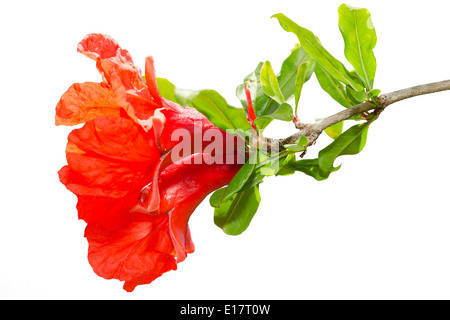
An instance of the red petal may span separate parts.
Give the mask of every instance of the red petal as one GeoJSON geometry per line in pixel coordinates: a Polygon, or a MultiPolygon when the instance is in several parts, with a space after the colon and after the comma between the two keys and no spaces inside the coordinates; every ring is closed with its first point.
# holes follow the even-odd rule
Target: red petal
{"type": "Polygon", "coordinates": [[[166,153],[166,154],[162,156],[155,166],[152,175],[152,179],[150,183],[141,191],[140,197],[136,204],[131,211],[136,212],[146,213],[150,214],[159,213],[160,203],[160,198],[159,183],[160,173],[168,166],[172,163],[170,153],[166,153]]]}
{"type": "Polygon", "coordinates": [[[196,208],[204,199],[209,193],[229,183],[242,165],[224,164],[196,164],[195,158],[202,157],[206,163],[209,154],[195,154],[190,157],[190,164],[186,164],[181,161],[173,164],[163,171],[160,177],[160,189],[161,199],[160,212],[168,212],[170,217],[170,230],[176,253],[177,259],[177,263],[182,262],[186,257],[188,252],[187,248],[193,247],[188,232],[188,220],[196,208]]]}
{"type": "Polygon", "coordinates": [[[149,91],[154,101],[158,104],[162,106],[162,103],[160,94],[158,89],[157,84],[154,65],[154,61],[152,57],[148,57],[146,58],[145,69],[145,73],[146,81],[148,88],[149,91]]]}
{"type": "Polygon", "coordinates": [[[88,259],[93,269],[98,275],[107,279],[118,279],[125,282],[124,287],[126,291],[133,291],[137,285],[149,283],[166,272],[177,268],[175,260],[172,254],[173,250],[173,245],[170,237],[168,225],[169,220],[167,215],[150,215],[136,213],[128,215],[129,219],[119,228],[112,231],[88,225],[86,229],[85,235],[89,243],[88,259]]]}
{"type": "Polygon", "coordinates": [[[128,119],[116,117],[101,117],[88,122],[81,128],[73,130],[68,137],[68,141],[78,146],[81,150],[113,159],[130,162],[146,162],[150,161],[154,162],[160,159],[160,152],[152,134],[147,134],[136,124],[132,121],[128,119]]]}
{"type": "Polygon", "coordinates": [[[78,195],[78,201],[77,206],[78,214],[78,218],[83,220],[90,225],[95,225],[105,229],[114,229],[122,225],[128,218],[130,208],[135,204],[139,196],[140,191],[138,191],[121,198],[116,198],[97,196],[92,196],[78,195]]]}
{"type": "MultiPolygon", "coordinates": [[[[194,135],[196,131],[202,134],[209,129],[220,130],[224,136],[225,132],[216,127],[203,115],[194,108],[178,106],[176,110],[172,109],[161,109],[160,112],[164,115],[165,119],[164,129],[161,134],[160,139],[160,145],[162,150],[170,150],[181,141],[175,140],[172,136],[174,132],[178,129],[186,130],[191,135],[191,143],[193,143],[194,135]]],[[[201,141],[205,144],[209,144],[210,142],[201,141]]],[[[177,107],[174,104],[173,107],[177,107]]]]}
{"type": "Polygon", "coordinates": [[[56,125],[76,125],[101,116],[120,116],[120,108],[113,91],[110,89],[98,83],[87,82],[85,83],[75,83],[64,93],[56,107],[56,114],[55,121],[56,125]]]}
{"type": "Polygon", "coordinates": [[[143,188],[148,182],[150,174],[160,157],[159,149],[156,145],[152,134],[147,134],[136,124],[132,121],[124,118],[110,117],[103,117],[88,121],[82,128],[73,130],[69,136],[69,141],[67,151],[68,168],[64,169],[60,174],[60,178],[67,188],[78,195],[103,196],[117,198],[123,197],[132,192],[143,188]]]}
{"type": "Polygon", "coordinates": [[[97,62],[96,65],[104,80],[112,89],[120,106],[125,109],[132,119],[147,119],[152,116],[155,109],[163,106],[160,99],[155,97],[156,84],[151,86],[150,93],[146,84],[142,78],[140,69],[135,65],[128,51],[121,48],[116,41],[107,35],[99,34],[89,34],[78,44],[78,51],[97,62]]]}
{"type": "Polygon", "coordinates": [[[113,66],[119,66],[129,88],[136,87],[136,85],[141,87],[145,84],[141,78],[141,73],[139,68],[135,66],[130,54],[127,50],[121,48],[113,38],[107,35],[101,34],[87,34],[78,45],[78,52],[82,53],[97,62],[97,68],[104,78],[106,83],[110,84],[110,68],[113,66]]]}
{"type": "Polygon", "coordinates": [[[108,61],[104,61],[103,65],[108,67],[109,80],[119,105],[124,109],[131,118],[137,122],[141,119],[146,120],[153,116],[155,110],[162,107],[162,106],[153,101],[150,96],[146,86],[142,87],[139,84],[142,79],[136,80],[128,72],[108,61]]]}
{"type": "Polygon", "coordinates": [[[126,50],[121,50],[117,42],[111,37],[107,35],[101,34],[96,34],[92,33],[85,36],[83,40],[79,43],[77,48],[79,52],[83,53],[88,57],[94,60],[101,59],[106,59],[117,56],[119,51],[121,51],[120,54],[127,60],[132,62],[131,56],[129,54],[126,50]]]}

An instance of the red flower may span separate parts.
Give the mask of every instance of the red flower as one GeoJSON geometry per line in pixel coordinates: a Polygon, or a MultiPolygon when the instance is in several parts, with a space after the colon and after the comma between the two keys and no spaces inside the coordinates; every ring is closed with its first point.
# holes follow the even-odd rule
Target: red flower
{"type": "MultiPolygon", "coordinates": [[[[241,166],[237,164],[207,164],[213,155],[203,152],[205,145],[198,151],[183,155],[191,164],[181,161],[172,162],[171,150],[178,142],[171,138],[174,130],[182,128],[193,135],[196,130],[218,129],[224,140],[231,138],[225,132],[217,128],[206,118],[194,109],[180,106],[161,97],[156,84],[153,59],[148,57],[145,64],[145,82],[127,50],[120,48],[116,41],[108,36],[100,34],[89,34],[78,44],[78,51],[95,60],[97,68],[104,79],[101,83],[86,82],[73,84],[62,96],[56,107],[56,125],[74,125],[84,123],[82,127],[69,133],[66,154],[68,164],[59,171],[60,181],[78,197],[77,207],[79,217],[87,223],[85,234],[89,244],[88,259],[95,272],[104,278],[125,281],[124,289],[131,292],[137,285],[150,283],[165,272],[176,269],[178,263],[184,260],[194,249],[188,226],[188,221],[193,211],[209,193],[229,183],[241,166]]],[[[236,154],[222,153],[223,158],[235,158],[236,154]]]]}

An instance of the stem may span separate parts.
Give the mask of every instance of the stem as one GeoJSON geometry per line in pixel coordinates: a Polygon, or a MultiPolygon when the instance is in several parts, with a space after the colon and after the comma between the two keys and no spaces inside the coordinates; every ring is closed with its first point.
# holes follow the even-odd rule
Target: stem
{"type": "Polygon", "coordinates": [[[277,140],[279,144],[280,150],[283,150],[283,145],[293,143],[300,137],[304,135],[308,138],[309,145],[313,144],[317,139],[323,130],[339,122],[350,118],[355,115],[373,110],[376,116],[377,116],[388,106],[396,102],[421,95],[439,92],[441,91],[450,90],[450,80],[443,81],[420,85],[407,88],[381,95],[377,99],[377,104],[369,102],[364,102],[325,118],[318,122],[313,124],[306,124],[301,130],[286,138],[277,140]]]}

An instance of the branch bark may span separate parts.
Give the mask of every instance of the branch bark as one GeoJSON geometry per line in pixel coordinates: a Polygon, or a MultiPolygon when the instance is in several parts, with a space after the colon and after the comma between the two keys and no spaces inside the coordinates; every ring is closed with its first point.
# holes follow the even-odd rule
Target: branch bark
{"type": "Polygon", "coordinates": [[[381,95],[377,99],[377,103],[372,103],[364,102],[325,118],[320,121],[313,124],[308,124],[302,125],[302,129],[290,136],[284,139],[268,139],[268,144],[274,143],[278,143],[279,147],[279,150],[283,150],[285,144],[293,144],[300,136],[307,136],[310,146],[314,143],[323,131],[325,129],[339,122],[350,118],[359,114],[371,111],[373,111],[376,117],[388,106],[396,102],[421,95],[439,92],[441,91],[450,90],[450,80],[442,81],[410,87],[381,95]]]}

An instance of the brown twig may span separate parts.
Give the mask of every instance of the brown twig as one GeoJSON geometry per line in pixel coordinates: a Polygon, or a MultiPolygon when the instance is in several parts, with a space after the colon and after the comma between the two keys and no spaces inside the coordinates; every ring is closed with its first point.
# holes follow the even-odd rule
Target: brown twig
{"type": "Polygon", "coordinates": [[[350,118],[356,115],[373,110],[373,115],[377,117],[386,107],[396,102],[421,95],[439,92],[441,91],[450,90],[450,80],[443,81],[420,85],[407,88],[381,95],[377,99],[376,103],[370,102],[364,102],[325,118],[313,124],[305,124],[303,128],[294,134],[284,139],[267,139],[268,144],[275,143],[279,143],[279,150],[284,150],[283,145],[289,144],[293,144],[300,136],[307,136],[310,146],[314,143],[323,131],[325,129],[339,122],[350,118]]]}

